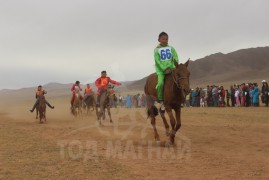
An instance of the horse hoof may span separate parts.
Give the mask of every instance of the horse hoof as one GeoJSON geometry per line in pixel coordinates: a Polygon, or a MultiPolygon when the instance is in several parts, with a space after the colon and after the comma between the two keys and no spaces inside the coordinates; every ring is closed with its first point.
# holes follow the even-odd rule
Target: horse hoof
{"type": "Polygon", "coordinates": [[[167,131],[165,132],[166,136],[169,136],[170,134],[169,130],[165,130],[167,131]]]}
{"type": "Polygon", "coordinates": [[[113,123],[112,119],[111,121],[110,119],[110,123],[113,123]]]}
{"type": "Polygon", "coordinates": [[[170,147],[174,145],[173,144],[170,140],[168,141],[166,141],[165,145],[166,147],[170,147]]]}

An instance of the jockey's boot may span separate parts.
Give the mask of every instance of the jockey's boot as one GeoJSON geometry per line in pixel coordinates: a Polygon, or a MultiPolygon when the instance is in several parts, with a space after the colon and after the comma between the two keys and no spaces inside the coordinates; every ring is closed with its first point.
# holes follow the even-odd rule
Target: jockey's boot
{"type": "Polygon", "coordinates": [[[48,105],[51,109],[55,109],[53,108],[55,107],[49,104],[48,105]]]}
{"type": "Polygon", "coordinates": [[[48,106],[52,109],[54,109],[54,105],[53,107],[47,100],[45,101],[48,106]]]}
{"type": "Polygon", "coordinates": [[[163,111],[165,111],[165,109],[164,102],[162,101],[160,101],[161,107],[159,108],[163,111]]]}
{"type": "Polygon", "coordinates": [[[30,111],[32,113],[33,113],[35,109],[39,102],[37,99],[33,107],[30,111]]]}

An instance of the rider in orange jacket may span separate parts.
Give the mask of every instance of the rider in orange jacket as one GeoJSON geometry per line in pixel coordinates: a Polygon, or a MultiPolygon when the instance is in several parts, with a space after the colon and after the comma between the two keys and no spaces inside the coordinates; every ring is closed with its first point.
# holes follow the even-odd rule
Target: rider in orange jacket
{"type": "MultiPolygon", "coordinates": [[[[36,98],[36,101],[33,107],[30,111],[31,112],[33,112],[35,108],[36,108],[39,103],[39,101],[38,97],[42,95],[47,94],[47,93],[44,89],[43,90],[41,85],[39,85],[36,91],[36,96],[35,94],[36,98]]],[[[52,109],[54,109],[54,106],[51,106],[49,102],[46,100],[45,99],[46,104],[52,109]]]]}
{"type": "Polygon", "coordinates": [[[99,78],[95,81],[95,85],[96,85],[98,89],[97,94],[98,94],[97,103],[98,105],[100,102],[100,98],[103,92],[107,90],[109,83],[111,83],[116,85],[120,85],[122,84],[118,82],[113,80],[109,77],[107,77],[106,71],[102,71],[101,73],[101,77],[99,78]]]}

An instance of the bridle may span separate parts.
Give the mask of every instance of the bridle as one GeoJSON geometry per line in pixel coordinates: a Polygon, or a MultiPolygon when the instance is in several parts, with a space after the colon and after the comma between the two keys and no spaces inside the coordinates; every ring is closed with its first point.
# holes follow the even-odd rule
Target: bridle
{"type": "Polygon", "coordinates": [[[183,79],[187,79],[187,77],[180,77],[176,76],[174,72],[175,72],[173,69],[172,74],[172,76],[173,80],[176,85],[178,89],[182,90],[182,88],[179,81],[183,79]]]}

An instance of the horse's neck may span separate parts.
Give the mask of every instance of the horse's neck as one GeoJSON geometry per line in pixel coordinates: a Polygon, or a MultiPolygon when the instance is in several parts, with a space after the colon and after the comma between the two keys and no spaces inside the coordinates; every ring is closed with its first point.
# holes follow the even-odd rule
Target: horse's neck
{"type": "Polygon", "coordinates": [[[108,93],[106,90],[105,92],[103,92],[100,98],[101,99],[101,103],[105,102],[106,99],[109,98],[108,93]]]}
{"type": "Polygon", "coordinates": [[[80,93],[79,92],[74,94],[77,96],[75,97],[79,98],[80,97],[80,93]]]}
{"type": "Polygon", "coordinates": [[[38,98],[40,101],[45,100],[45,97],[43,95],[39,95],[38,98]]]}
{"type": "Polygon", "coordinates": [[[169,95],[170,94],[172,99],[179,99],[181,94],[181,90],[178,87],[178,86],[175,81],[173,77],[173,74],[169,74],[171,75],[166,75],[165,82],[165,89],[167,89],[169,91],[169,95]],[[169,88],[166,88],[167,86],[169,88]]]}

